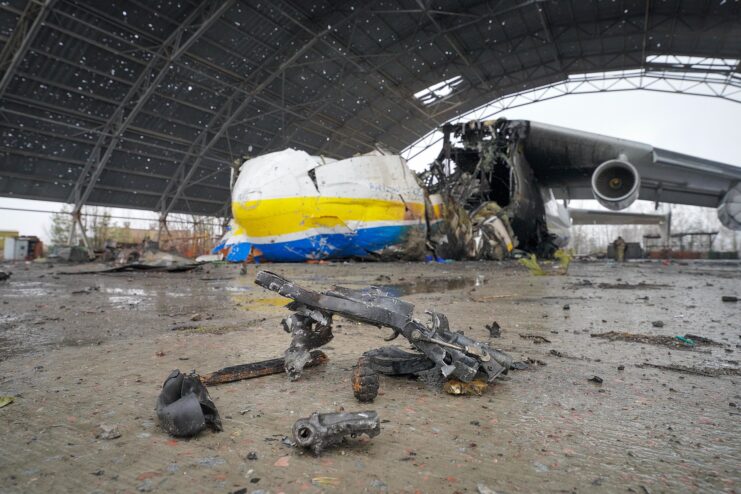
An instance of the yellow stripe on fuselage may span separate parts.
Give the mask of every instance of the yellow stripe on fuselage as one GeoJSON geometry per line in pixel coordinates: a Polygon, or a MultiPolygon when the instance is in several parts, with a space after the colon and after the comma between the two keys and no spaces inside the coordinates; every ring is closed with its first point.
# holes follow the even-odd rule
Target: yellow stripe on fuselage
{"type": "Polygon", "coordinates": [[[320,227],[330,227],[341,226],[350,221],[377,222],[420,220],[424,219],[424,204],[363,198],[315,197],[295,197],[289,198],[267,199],[232,203],[233,214],[236,221],[249,237],[263,237],[289,234],[320,227]]]}

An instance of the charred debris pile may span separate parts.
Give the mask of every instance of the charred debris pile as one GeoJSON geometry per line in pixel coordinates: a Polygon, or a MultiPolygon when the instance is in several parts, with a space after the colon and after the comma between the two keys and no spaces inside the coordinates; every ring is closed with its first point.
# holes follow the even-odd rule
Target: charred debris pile
{"type": "Polygon", "coordinates": [[[558,247],[556,236],[549,232],[546,224],[544,202],[532,172],[522,152],[523,142],[528,133],[528,122],[500,119],[489,121],[472,121],[465,123],[447,124],[442,127],[443,145],[440,153],[428,170],[418,175],[429,195],[442,197],[444,205],[444,221],[438,231],[432,233],[430,241],[440,257],[479,259],[501,259],[516,248],[535,253],[540,257],[551,257],[558,247]]]}
{"type": "MultiPolygon", "coordinates": [[[[428,312],[432,322],[425,324],[414,318],[414,305],[389,295],[376,288],[352,289],[337,287],[322,293],[307,289],[268,270],[257,273],[255,284],[291,300],[286,307],[291,313],[281,321],[283,329],[291,335],[291,341],[282,358],[232,366],[201,376],[193,372],[188,375],[174,369],[165,381],[156,404],[156,414],[163,429],[176,437],[193,437],[208,427],[216,433],[224,429],[219,414],[205,386],[219,384],[285,372],[291,381],[299,381],[305,368],[326,364],[328,357],[318,349],[333,340],[332,325],[335,316],[392,330],[387,342],[401,336],[412,346],[412,352],[396,346],[387,346],[366,352],[360,356],[352,372],[350,390],[359,403],[372,403],[378,396],[381,375],[417,378],[450,394],[466,394],[481,395],[489,385],[512,369],[523,368],[523,363],[513,361],[509,355],[486,344],[451,329],[446,316],[438,312],[428,312]]],[[[379,415],[371,409],[356,412],[328,413],[316,412],[295,422],[292,431],[292,445],[308,449],[318,455],[327,448],[363,434],[369,437],[377,436],[381,432],[379,415]]]]}

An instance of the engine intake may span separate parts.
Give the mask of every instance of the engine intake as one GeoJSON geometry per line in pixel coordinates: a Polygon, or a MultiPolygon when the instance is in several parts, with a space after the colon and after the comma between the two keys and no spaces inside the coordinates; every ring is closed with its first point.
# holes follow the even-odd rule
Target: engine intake
{"type": "Polygon", "coordinates": [[[605,207],[612,210],[622,210],[631,205],[638,197],[640,186],[640,177],[638,171],[630,162],[620,159],[613,159],[604,162],[595,169],[591,180],[593,193],[596,200],[605,207]]]}
{"type": "Polygon", "coordinates": [[[736,231],[741,230],[741,181],[733,186],[725,195],[718,208],[717,213],[719,219],[725,227],[736,231]]]}

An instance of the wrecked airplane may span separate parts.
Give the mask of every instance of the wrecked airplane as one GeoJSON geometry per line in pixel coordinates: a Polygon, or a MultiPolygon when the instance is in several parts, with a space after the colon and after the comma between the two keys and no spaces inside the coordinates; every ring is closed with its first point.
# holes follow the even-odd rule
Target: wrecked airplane
{"type": "Polygon", "coordinates": [[[242,166],[232,193],[233,220],[230,231],[215,250],[229,249],[228,260],[241,261],[251,257],[272,261],[291,262],[331,258],[419,258],[424,256],[428,223],[427,216],[432,210],[427,207],[423,190],[400,156],[373,153],[339,161],[311,156],[302,151],[288,149],[248,160],[242,166]]]}
{"type": "Polygon", "coordinates": [[[232,227],[214,250],[223,252],[228,260],[238,262],[247,260],[289,262],[335,258],[392,259],[502,259],[516,247],[546,258],[568,243],[572,217],[565,205],[570,199],[595,199],[611,211],[602,213],[619,219],[623,210],[639,199],[717,208],[720,221],[728,228],[741,230],[741,168],[660,149],[649,145],[535,122],[503,119],[443,125],[443,149],[428,170],[416,176],[400,156],[375,152],[338,161],[289,149],[249,159],[242,165],[232,193],[232,227]]]}

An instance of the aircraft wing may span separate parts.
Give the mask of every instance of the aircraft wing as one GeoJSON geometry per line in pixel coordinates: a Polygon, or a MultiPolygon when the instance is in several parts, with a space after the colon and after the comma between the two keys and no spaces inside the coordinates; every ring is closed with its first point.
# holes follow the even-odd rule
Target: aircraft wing
{"type": "Polygon", "coordinates": [[[551,188],[557,198],[578,199],[593,199],[591,175],[602,162],[621,158],[631,163],[640,174],[640,188],[638,198],[644,200],[720,208],[719,217],[728,228],[741,228],[741,167],[690,156],[654,147],[650,145],[531,121],[523,150],[540,185],[551,188]]]}
{"type": "Polygon", "coordinates": [[[669,214],[637,213],[612,211],[595,210],[568,208],[569,215],[574,225],[621,225],[625,224],[646,225],[662,225],[670,222],[669,214]]]}

